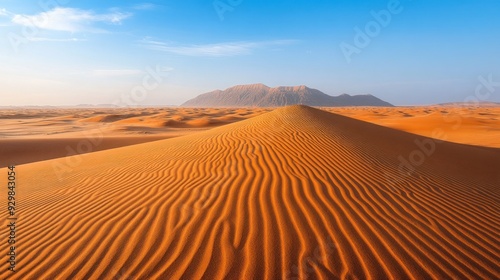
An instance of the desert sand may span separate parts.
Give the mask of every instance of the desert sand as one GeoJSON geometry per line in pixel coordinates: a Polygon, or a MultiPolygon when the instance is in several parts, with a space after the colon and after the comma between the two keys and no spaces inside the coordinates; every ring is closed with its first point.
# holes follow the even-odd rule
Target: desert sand
{"type": "Polygon", "coordinates": [[[458,143],[481,146],[495,147],[500,148],[500,107],[488,107],[464,106],[438,106],[416,107],[383,107],[385,108],[366,107],[322,108],[325,110],[362,120],[408,132],[458,143]]]}
{"type": "MultiPolygon", "coordinates": [[[[293,106],[276,109],[167,109],[132,109],[113,113],[84,110],[77,113],[32,116],[32,112],[3,119],[2,141],[24,140],[27,147],[33,139],[87,139],[81,133],[96,129],[102,132],[103,138],[121,138],[105,149],[68,158],[40,157],[18,167],[18,271],[13,274],[7,270],[7,255],[0,260],[6,267],[0,271],[0,279],[450,279],[499,279],[500,185],[500,162],[498,108],[478,108],[461,115],[462,123],[455,129],[440,118],[446,108],[378,108],[330,109],[338,114],[303,106],[293,106]],[[447,142],[428,138],[442,123],[447,142]],[[135,145],[127,139],[143,137],[170,137],[135,145]],[[117,148],[121,142],[129,146],[117,148]]],[[[0,184],[5,185],[6,176],[0,176],[0,184]]],[[[8,205],[4,194],[0,205],[8,205]]],[[[8,236],[4,223],[2,236],[8,236]]],[[[2,167],[0,174],[7,174],[7,169],[2,167]]]]}
{"type": "Polygon", "coordinates": [[[256,116],[271,109],[213,109],[161,108],[95,109],[76,108],[66,109],[58,108],[56,109],[20,109],[0,110],[0,123],[2,127],[0,131],[0,167],[4,167],[10,164],[23,164],[61,157],[65,157],[77,154],[81,154],[176,137],[193,133],[256,116]]]}
{"type": "MultiPolygon", "coordinates": [[[[0,168],[12,164],[23,164],[62,157],[93,152],[187,135],[247,119],[273,110],[273,108],[136,108],[120,109],[86,109],[82,108],[60,109],[21,109],[0,110],[0,120],[2,127],[0,131],[0,168]]],[[[380,125],[428,137],[464,144],[500,148],[500,107],[455,107],[431,106],[429,107],[330,107],[321,108],[324,110],[380,125]]]]}

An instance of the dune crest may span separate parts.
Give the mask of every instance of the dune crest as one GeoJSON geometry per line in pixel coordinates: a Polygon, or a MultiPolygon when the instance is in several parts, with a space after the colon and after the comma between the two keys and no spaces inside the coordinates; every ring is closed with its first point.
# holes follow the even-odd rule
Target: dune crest
{"type": "Polygon", "coordinates": [[[81,163],[64,179],[59,181],[52,167],[65,158],[19,166],[19,201],[23,202],[19,212],[19,271],[12,275],[2,269],[0,278],[23,279],[148,279],[431,279],[499,279],[498,263],[500,178],[496,170],[500,164],[500,150],[444,142],[431,144],[430,139],[303,106],[292,106],[275,110],[247,120],[182,137],[83,155],[81,163]],[[408,166],[399,159],[409,160],[413,152],[422,148],[417,143],[424,143],[432,152],[418,165],[408,166]]]}

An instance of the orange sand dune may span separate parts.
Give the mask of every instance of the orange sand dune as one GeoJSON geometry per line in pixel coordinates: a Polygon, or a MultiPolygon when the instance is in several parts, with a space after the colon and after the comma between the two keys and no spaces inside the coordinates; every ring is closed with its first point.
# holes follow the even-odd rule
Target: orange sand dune
{"type": "Polygon", "coordinates": [[[24,109],[14,110],[10,109],[0,110],[0,167],[4,167],[10,164],[22,164],[92,152],[186,135],[248,118],[269,110],[256,108],[249,109],[211,108],[202,109],[172,108],[103,108],[98,110],[86,108],[56,108],[54,109],[24,109]]]}
{"type": "MultiPolygon", "coordinates": [[[[83,155],[79,165],[65,168],[66,158],[18,166],[19,225],[17,247],[19,254],[16,274],[0,269],[0,279],[27,279],[451,279],[499,279],[500,185],[500,150],[442,142],[303,106],[294,106],[276,110],[245,121],[182,137],[83,155]]],[[[7,236],[7,228],[2,226],[2,236],[7,236]]],[[[7,258],[4,253],[1,262],[6,266],[7,258]]]]}
{"type": "Polygon", "coordinates": [[[159,135],[160,134],[186,134],[186,130],[192,129],[194,130],[207,129],[250,118],[269,111],[269,108],[234,108],[205,108],[201,109],[195,108],[110,108],[97,110],[83,108],[71,109],[57,108],[53,109],[0,110],[0,138],[18,139],[23,138],[74,138],[82,137],[82,133],[94,130],[98,130],[106,136],[116,137],[121,136],[135,136],[142,133],[159,135]]]}
{"type": "Polygon", "coordinates": [[[322,108],[325,110],[358,119],[417,134],[424,136],[465,144],[500,148],[500,107],[478,107],[452,106],[448,107],[438,106],[430,106],[426,107],[389,107],[385,108],[375,107],[356,107],[334,108],[322,108]]]}
{"type": "Polygon", "coordinates": [[[0,139],[0,167],[5,167],[12,164],[17,165],[58,158],[110,149],[120,147],[149,142],[170,138],[166,136],[153,136],[131,137],[111,137],[79,138],[68,138],[22,139],[0,139]]]}

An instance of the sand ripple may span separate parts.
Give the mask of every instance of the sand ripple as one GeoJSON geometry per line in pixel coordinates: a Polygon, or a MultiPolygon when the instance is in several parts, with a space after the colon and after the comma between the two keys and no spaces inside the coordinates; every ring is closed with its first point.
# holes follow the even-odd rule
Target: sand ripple
{"type": "MultiPolygon", "coordinates": [[[[0,278],[26,279],[391,279],[499,279],[500,179],[496,170],[500,165],[499,149],[481,148],[444,142],[436,144],[436,150],[413,172],[402,173],[398,156],[408,157],[416,149],[415,140],[426,141],[423,137],[371,124],[303,106],[294,106],[276,110],[248,120],[187,136],[85,155],[81,164],[62,181],[58,181],[52,167],[59,159],[19,166],[19,205],[18,272],[12,275],[4,269],[0,270],[0,278]]],[[[2,236],[6,236],[6,229],[2,226],[2,236]]],[[[4,195],[0,205],[6,205],[4,195]]],[[[1,262],[6,265],[5,253],[1,262]]]]}

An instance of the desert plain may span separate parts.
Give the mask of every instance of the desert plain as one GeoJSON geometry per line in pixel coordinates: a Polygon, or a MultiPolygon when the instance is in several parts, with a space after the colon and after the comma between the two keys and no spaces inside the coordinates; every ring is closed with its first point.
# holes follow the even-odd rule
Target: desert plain
{"type": "MultiPolygon", "coordinates": [[[[16,254],[16,273],[8,271],[8,255],[1,255],[0,279],[500,279],[500,107],[452,106],[315,108],[304,106],[291,106],[280,108],[70,108],[0,109],[0,184],[6,186],[8,166],[16,165],[16,254]]],[[[8,220],[6,211],[2,211],[4,244],[0,249],[7,253],[8,220]]],[[[0,206],[7,208],[5,187],[0,206]]]]}

